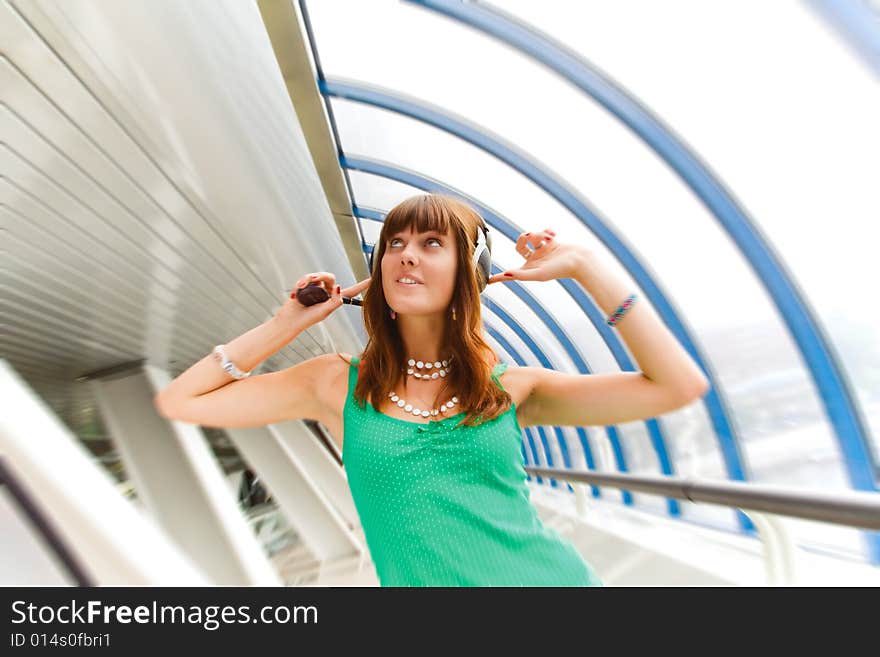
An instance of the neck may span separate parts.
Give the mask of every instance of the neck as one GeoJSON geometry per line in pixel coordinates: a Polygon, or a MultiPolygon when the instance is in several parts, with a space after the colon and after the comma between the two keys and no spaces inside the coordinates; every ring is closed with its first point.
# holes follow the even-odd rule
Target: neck
{"type": "Polygon", "coordinates": [[[405,359],[413,358],[417,360],[434,362],[448,359],[451,354],[444,335],[445,325],[445,317],[441,314],[434,314],[430,315],[398,315],[397,325],[403,344],[405,359]]]}

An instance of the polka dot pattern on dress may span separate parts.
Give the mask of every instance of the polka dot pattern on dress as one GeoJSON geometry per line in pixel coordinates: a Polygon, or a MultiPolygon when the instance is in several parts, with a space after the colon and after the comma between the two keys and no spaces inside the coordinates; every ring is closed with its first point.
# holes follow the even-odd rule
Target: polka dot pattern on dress
{"type": "MultiPolygon", "coordinates": [[[[343,459],[348,481],[381,586],[602,586],[598,578],[571,543],[543,524],[530,500],[521,445],[523,433],[516,417],[516,405],[494,419],[475,427],[456,426],[467,413],[463,412],[428,424],[395,418],[378,411],[368,400],[361,409],[353,394],[357,382],[359,357],[354,357],[349,369],[348,392],[343,413],[344,423],[343,459]]],[[[500,378],[508,364],[502,363],[494,367],[491,379],[501,388],[500,378]]]]}

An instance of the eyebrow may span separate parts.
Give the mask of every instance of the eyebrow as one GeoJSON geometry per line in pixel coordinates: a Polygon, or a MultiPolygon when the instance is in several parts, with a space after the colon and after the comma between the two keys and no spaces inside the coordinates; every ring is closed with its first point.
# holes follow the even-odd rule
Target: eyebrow
{"type": "MultiPolygon", "coordinates": [[[[445,235],[435,230],[431,230],[423,233],[418,233],[421,235],[435,235],[445,237],[445,235]]],[[[403,231],[400,231],[388,237],[388,239],[395,238],[403,234],[403,231]]]]}

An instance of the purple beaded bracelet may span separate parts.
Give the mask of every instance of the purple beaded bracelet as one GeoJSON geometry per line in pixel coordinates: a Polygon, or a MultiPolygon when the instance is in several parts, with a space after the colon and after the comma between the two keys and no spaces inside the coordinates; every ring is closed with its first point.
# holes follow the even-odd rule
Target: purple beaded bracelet
{"type": "Polygon", "coordinates": [[[629,309],[637,298],[637,294],[631,294],[609,317],[606,321],[607,324],[614,327],[619,320],[629,309]]]}

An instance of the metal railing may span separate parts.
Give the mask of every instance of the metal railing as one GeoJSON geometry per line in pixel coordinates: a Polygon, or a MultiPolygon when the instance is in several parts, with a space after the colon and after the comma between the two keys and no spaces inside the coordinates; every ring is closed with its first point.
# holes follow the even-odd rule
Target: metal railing
{"type": "Polygon", "coordinates": [[[698,480],[667,476],[625,475],[526,466],[524,470],[531,475],[652,494],[696,502],[706,503],[867,529],[880,530],[880,494],[859,491],[825,492],[760,484],[698,480]]]}

